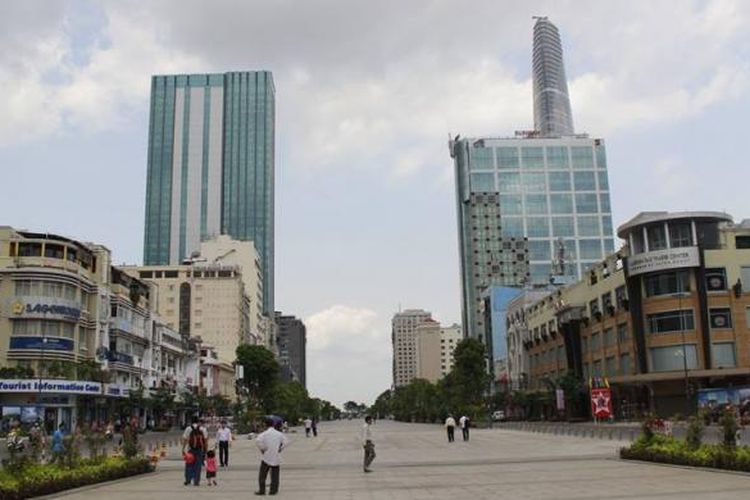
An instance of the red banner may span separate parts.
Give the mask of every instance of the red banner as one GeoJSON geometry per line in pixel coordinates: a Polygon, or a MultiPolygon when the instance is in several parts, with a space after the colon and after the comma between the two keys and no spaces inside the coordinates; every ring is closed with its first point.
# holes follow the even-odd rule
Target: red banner
{"type": "Polygon", "coordinates": [[[612,414],[612,409],[611,390],[608,388],[591,388],[591,405],[592,413],[596,418],[603,419],[609,418],[612,414]]]}

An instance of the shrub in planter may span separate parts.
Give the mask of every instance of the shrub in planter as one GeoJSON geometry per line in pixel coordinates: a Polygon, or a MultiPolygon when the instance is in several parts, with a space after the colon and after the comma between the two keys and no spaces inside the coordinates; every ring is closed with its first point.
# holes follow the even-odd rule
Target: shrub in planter
{"type": "Polygon", "coordinates": [[[731,408],[726,408],[723,413],[719,421],[719,423],[722,429],[722,442],[724,446],[731,448],[736,447],[737,434],[739,427],[735,413],[735,411],[731,408]]]}
{"type": "Polygon", "coordinates": [[[688,424],[686,431],[686,442],[688,449],[693,450],[700,448],[705,428],[704,419],[700,416],[693,417],[689,417],[688,424]]]}

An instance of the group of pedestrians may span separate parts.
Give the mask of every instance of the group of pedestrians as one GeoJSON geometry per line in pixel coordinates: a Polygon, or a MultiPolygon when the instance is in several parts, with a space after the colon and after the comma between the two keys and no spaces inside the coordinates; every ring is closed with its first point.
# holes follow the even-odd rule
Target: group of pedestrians
{"type": "MultiPolygon", "coordinates": [[[[458,426],[461,428],[463,441],[469,441],[470,435],[470,431],[469,431],[471,423],[469,417],[464,415],[459,418],[458,426]]],[[[448,442],[455,442],[455,428],[457,425],[455,420],[452,415],[448,415],[445,421],[445,426],[447,433],[448,442]]]]}
{"type": "Polygon", "coordinates": [[[214,446],[209,447],[209,434],[204,422],[195,417],[192,422],[184,431],[182,437],[182,452],[185,463],[185,486],[192,484],[196,486],[200,485],[203,466],[205,465],[207,485],[212,486],[218,485],[216,478],[219,467],[224,468],[229,466],[229,449],[233,438],[231,430],[228,426],[226,421],[222,421],[216,435],[214,446]],[[217,447],[219,452],[219,464],[216,460],[216,451],[217,447]]]}
{"type": "Polygon", "coordinates": [[[316,438],[318,434],[317,419],[308,417],[304,419],[303,424],[304,424],[306,437],[310,437],[311,433],[316,438]]]}

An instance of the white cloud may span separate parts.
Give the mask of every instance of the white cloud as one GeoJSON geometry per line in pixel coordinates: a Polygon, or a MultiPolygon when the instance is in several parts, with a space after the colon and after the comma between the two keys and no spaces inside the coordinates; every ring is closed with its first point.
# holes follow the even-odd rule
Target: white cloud
{"type": "Polygon", "coordinates": [[[390,376],[390,342],[389,331],[385,325],[380,324],[377,314],[372,310],[341,305],[335,305],[310,316],[304,320],[307,330],[307,367],[308,389],[316,396],[327,399],[340,406],[347,400],[371,403],[377,395],[388,387],[390,376]]]}

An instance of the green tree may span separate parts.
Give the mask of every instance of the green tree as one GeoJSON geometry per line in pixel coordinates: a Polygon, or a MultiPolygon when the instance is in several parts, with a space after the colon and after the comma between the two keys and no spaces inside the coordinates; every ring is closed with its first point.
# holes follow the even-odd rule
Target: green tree
{"type": "Polygon", "coordinates": [[[389,389],[380,394],[376,399],[370,410],[370,413],[377,416],[377,418],[382,418],[388,415],[391,415],[392,413],[393,392],[389,389]]]}
{"type": "Polygon", "coordinates": [[[303,385],[298,381],[278,383],[274,392],[272,412],[285,417],[288,422],[298,422],[302,417],[309,416],[318,416],[311,412],[311,401],[307,391],[303,385]]]}
{"type": "Polygon", "coordinates": [[[251,405],[270,413],[273,394],[273,390],[277,383],[279,376],[279,365],[271,351],[262,346],[250,345],[241,345],[236,349],[237,363],[244,367],[244,375],[243,384],[247,389],[251,405]]]}
{"type": "Polygon", "coordinates": [[[442,380],[440,385],[444,393],[445,402],[449,410],[458,413],[466,413],[475,418],[483,409],[484,396],[488,389],[490,378],[486,368],[487,356],[485,345],[476,339],[468,338],[458,343],[454,352],[454,366],[450,373],[442,380]]]}

